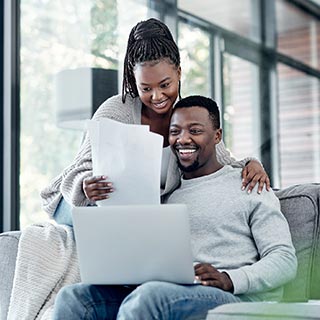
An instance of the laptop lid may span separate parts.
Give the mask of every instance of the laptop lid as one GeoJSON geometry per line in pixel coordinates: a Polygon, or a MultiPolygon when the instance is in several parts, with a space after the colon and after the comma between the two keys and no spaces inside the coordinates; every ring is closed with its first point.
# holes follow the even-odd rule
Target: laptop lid
{"type": "Polygon", "coordinates": [[[191,250],[189,221],[187,207],[182,204],[168,204],[164,205],[144,205],[89,207],[73,207],[73,222],[82,282],[90,284],[139,284],[149,281],[155,280],[186,284],[191,284],[194,280],[193,258],[191,250]]]}

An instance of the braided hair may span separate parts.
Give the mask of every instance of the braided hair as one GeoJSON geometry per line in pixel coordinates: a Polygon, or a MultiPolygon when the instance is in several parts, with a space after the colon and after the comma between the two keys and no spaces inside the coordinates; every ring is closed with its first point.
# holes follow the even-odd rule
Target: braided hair
{"type": "Polygon", "coordinates": [[[178,48],[168,27],[162,22],[154,18],[139,22],[131,31],[128,39],[126,55],[124,61],[124,67],[122,91],[122,101],[125,102],[126,96],[128,93],[132,97],[138,97],[138,92],[134,72],[134,68],[136,64],[148,61],[155,61],[163,59],[168,59],[169,62],[173,64],[178,68],[180,65],[180,56],[178,48]]]}

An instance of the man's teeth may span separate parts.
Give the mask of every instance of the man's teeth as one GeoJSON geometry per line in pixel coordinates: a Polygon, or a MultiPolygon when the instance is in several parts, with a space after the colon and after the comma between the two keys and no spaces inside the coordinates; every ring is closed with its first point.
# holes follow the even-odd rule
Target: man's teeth
{"type": "Polygon", "coordinates": [[[191,154],[195,152],[197,150],[193,149],[180,149],[179,152],[181,154],[191,154]]]}

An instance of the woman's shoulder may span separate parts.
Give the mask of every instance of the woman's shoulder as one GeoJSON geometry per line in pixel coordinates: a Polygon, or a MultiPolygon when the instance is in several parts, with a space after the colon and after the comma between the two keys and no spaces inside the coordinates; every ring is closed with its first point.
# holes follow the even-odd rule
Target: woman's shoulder
{"type": "Polygon", "coordinates": [[[118,94],[109,98],[101,104],[92,118],[96,120],[102,118],[108,118],[116,120],[122,122],[132,122],[135,117],[135,113],[140,112],[141,106],[141,101],[139,97],[133,98],[128,95],[125,100],[125,102],[122,102],[122,95],[118,94]]]}

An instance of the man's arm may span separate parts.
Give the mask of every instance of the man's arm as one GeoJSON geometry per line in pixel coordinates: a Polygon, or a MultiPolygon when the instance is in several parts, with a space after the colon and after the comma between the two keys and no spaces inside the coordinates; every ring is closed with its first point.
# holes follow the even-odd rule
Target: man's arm
{"type": "Polygon", "coordinates": [[[279,204],[277,199],[273,192],[265,192],[258,198],[252,199],[252,210],[249,219],[250,228],[260,257],[260,260],[253,264],[241,267],[237,269],[226,271],[232,281],[234,288],[234,294],[243,294],[263,292],[279,287],[294,278],[297,268],[297,260],[295,254],[295,250],[292,244],[291,236],[288,224],[285,218],[279,209],[279,204]]]}

